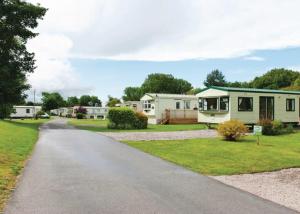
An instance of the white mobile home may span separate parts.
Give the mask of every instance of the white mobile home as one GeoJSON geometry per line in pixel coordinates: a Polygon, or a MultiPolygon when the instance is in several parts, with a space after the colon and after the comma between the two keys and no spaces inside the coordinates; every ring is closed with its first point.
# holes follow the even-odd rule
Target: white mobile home
{"type": "Polygon", "coordinates": [[[162,94],[146,93],[141,99],[143,106],[143,112],[148,118],[148,124],[171,123],[193,123],[197,122],[197,97],[193,95],[168,94],[162,94]]]}
{"type": "Polygon", "coordinates": [[[109,108],[107,107],[101,107],[85,106],[74,106],[73,109],[72,116],[75,117],[76,117],[76,113],[77,109],[81,107],[82,108],[86,109],[87,111],[86,117],[92,119],[105,119],[107,116],[109,108]]]}
{"type": "Polygon", "coordinates": [[[63,108],[59,108],[58,111],[58,115],[62,117],[66,117],[70,115],[72,115],[73,109],[72,107],[61,107],[63,108]]]}
{"type": "Polygon", "coordinates": [[[233,119],[237,119],[247,124],[256,124],[260,119],[279,120],[286,123],[299,123],[300,91],[292,91],[274,90],[264,89],[242,88],[234,88],[213,86],[205,89],[197,95],[199,104],[198,118],[198,122],[203,123],[221,123],[233,119]]]}
{"type": "Polygon", "coordinates": [[[41,106],[14,106],[14,113],[13,113],[9,116],[12,118],[34,118],[37,112],[41,110],[42,109],[41,106]]]}
{"type": "Polygon", "coordinates": [[[126,101],[123,103],[115,105],[118,107],[126,107],[130,108],[135,111],[138,112],[142,112],[143,110],[142,106],[142,102],[140,101],[126,101]]]}

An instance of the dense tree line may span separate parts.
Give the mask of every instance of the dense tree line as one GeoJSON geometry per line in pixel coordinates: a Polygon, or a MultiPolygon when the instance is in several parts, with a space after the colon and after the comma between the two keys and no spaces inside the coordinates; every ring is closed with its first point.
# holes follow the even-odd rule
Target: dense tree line
{"type": "Polygon", "coordinates": [[[141,97],[146,93],[159,93],[180,94],[185,94],[192,90],[193,89],[192,85],[188,81],[181,79],[176,78],[172,75],[170,74],[155,73],[148,75],[148,76],[144,81],[140,87],[129,87],[125,88],[124,93],[123,100],[126,101],[135,101],[140,100],[141,97]]]}
{"type": "Polygon", "coordinates": [[[54,109],[56,109],[62,107],[84,106],[97,106],[101,107],[102,106],[102,102],[101,101],[97,96],[83,95],[79,98],[75,96],[68,97],[66,100],[57,92],[50,93],[46,92],[42,92],[42,102],[41,104],[44,111],[48,111],[54,109]]]}
{"type": "Polygon", "coordinates": [[[290,70],[282,68],[276,68],[269,71],[261,76],[256,77],[252,80],[248,82],[230,82],[226,81],[225,77],[221,71],[215,70],[208,74],[206,79],[203,84],[207,87],[212,86],[224,86],[229,87],[248,88],[271,89],[300,90],[300,73],[297,71],[290,70]]]}
{"type": "MultiPolygon", "coordinates": [[[[203,83],[205,87],[216,86],[230,87],[247,88],[273,89],[294,90],[300,90],[300,73],[297,71],[290,70],[282,68],[276,68],[269,71],[261,76],[256,77],[252,80],[248,82],[241,82],[237,81],[233,82],[227,81],[224,74],[220,70],[216,69],[210,72],[203,83]]],[[[125,88],[124,92],[123,101],[134,101],[139,100],[146,93],[159,93],[182,94],[196,94],[200,92],[202,88],[193,88],[191,84],[187,81],[182,79],[178,79],[174,78],[171,74],[164,74],[156,73],[148,75],[148,76],[140,87],[129,87],[125,88]]]]}

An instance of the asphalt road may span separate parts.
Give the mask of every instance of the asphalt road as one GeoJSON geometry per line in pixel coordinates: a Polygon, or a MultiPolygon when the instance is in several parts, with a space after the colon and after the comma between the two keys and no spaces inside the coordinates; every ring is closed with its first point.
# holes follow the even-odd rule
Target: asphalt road
{"type": "Polygon", "coordinates": [[[25,169],[17,187],[5,210],[5,214],[65,214],[126,213],[163,213],[232,214],[260,214],[264,213],[277,214],[287,214],[296,212],[271,202],[225,185],[207,177],[203,176],[139,151],[99,134],[70,128],[66,126],[64,120],[55,120],[42,127],[40,137],[32,157],[25,169]]]}

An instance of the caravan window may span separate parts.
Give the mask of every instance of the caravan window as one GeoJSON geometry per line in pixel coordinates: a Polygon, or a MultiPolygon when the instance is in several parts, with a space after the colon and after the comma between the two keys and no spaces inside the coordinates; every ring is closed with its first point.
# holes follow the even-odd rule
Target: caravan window
{"type": "Polygon", "coordinates": [[[238,111],[253,111],[253,98],[251,97],[239,97],[238,100],[238,111]]]}
{"type": "Polygon", "coordinates": [[[190,101],[185,101],[185,109],[190,109],[190,101]]]}
{"type": "Polygon", "coordinates": [[[218,98],[204,98],[203,101],[203,110],[206,111],[218,111],[218,98]]]}
{"type": "Polygon", "coordinates": [[[295,99],[286,99],[286,111],[295,111],[295,99]]]}
{"type": "Polygon", "coordinates": [[[180,102],[176,102],[176,109],[180,109],[180,102]]]}
{"type": "Polygon", "coordinates": [[[229,111],[229,97],[221,97],[220,100],[220,110],[223,111],[229,111]]]}
{"type": "Polygon", "coordinates": [[[147,100],[143,102],[143,108],[146,109],[151,109],[151,104],[149,100],[147,100]]]}
{"type": "Polygon", "coordinates": [[[29,114],[30,113],[30,109],[26,109],[26,114],[29,114]]]}
{"type": "Polygon", "coordinates": [[[203,99],[201,98],[199,98],[198,103],[199,101],[199,106],[198,106],[200,111],[204,110],[203,109],[203,99]]]}

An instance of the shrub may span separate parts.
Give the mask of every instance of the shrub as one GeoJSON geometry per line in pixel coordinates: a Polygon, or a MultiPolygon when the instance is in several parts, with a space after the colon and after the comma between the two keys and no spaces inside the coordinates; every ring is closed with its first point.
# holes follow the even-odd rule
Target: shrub
{"type": "Polygon", "coordinates": [[[133,127],[137,129],[146,129],[148,124],[148,117],[144,114],[141,112],[135,112],[135,118],[136,116],[134,123],[133,122],[133,127]]]}
{"type": "Polygon", "coordinates": [[[284,132],[288,134],[289,133],[293,133],[294,132],[294,128],[292,124],[287,124],[287,125],[284,131],[286,131],[284,132]]]}
{"type": "Polygon", "coordinates": [[[241,121],[237,120],[230,120],[218,125],[217,129],[218,133],[222,136],[227,140],[231,141],[235,141],[239,139],[241,137],[245,135],[248,131],[248,129],[241,121]]]}
{"type": "Polygon", "coordinates": [[[123,108],[117,107],[119,108],[111,108],[108,113],[108,120],[109,118],[108,128],[113,129],[143,129],[147,128],[147,123],[148,119],[144,114],[135,112],[131,109],[130,108],[122,107],[123,108]]]}
{"type": "Polygon", "coordinates": [[[87,114],[87,109],[83,107],[80,106],[76,109],[75,110],[76,115],[77,113],[86,114],[87,114]]]}
{"type": "Polygon", "coordinates": [[[273,122],[272,120],[272,125],[273,135],[278,135],[283,133],[284,132],[284,128],[285,128],[283,123],[279,120],[274,120],[273,122]]]}
{"type": "Polygon", "coordinates": [[[82,113],[77,113],[76,116],[77,119],[82,119],[86,116],[82,113]]]}
{"type": "Polygon", "coordinates": [[[128,129],[132,128],[132,124],[134,120],[135,122],[135,115],[134,111],[129,108],[123,107],[121,108],[111,108],[108,113],[108,117],[109,121],[108,128],[115,129],[128,129]]]}
{"type": "Polygon", "coordinates": [[[265,135],[279,135],[285,133],[289,133],[293,132],[293,126],[289,125],[286,128],[285,125],[279,120],[273,120],[275,121],[267,120],[260,120],[257,124],[262,126],[262,134],[265,135]]]}
{"type": "Polygon", "coordinates": [[[258,123],[258,125],[262,126],[262,134],[265,135],[273,135],[272,121],[271,120],[263,119],[264,120],[260,120],[258,123]]]}

